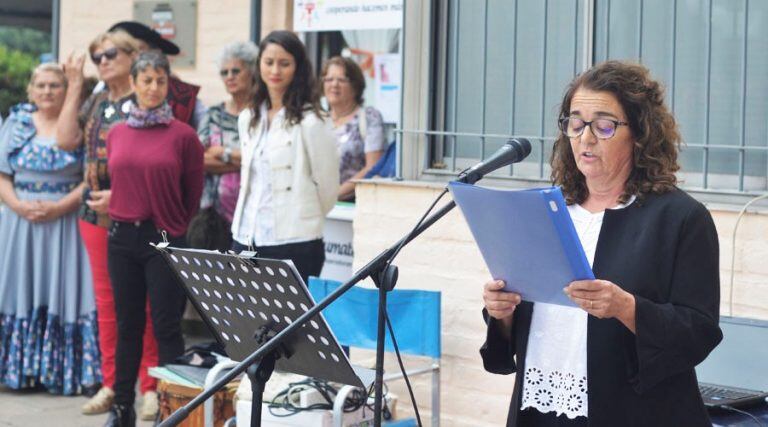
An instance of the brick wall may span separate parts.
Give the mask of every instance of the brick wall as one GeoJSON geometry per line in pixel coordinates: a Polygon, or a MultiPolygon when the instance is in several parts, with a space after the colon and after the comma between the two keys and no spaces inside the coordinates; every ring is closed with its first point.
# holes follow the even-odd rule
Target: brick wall
{"type": "MultiPolygon", "coordinates": [[[[419,289],[438,290],[442,292],[442,398],[441,421],[443,426],[503,426],[513,383],[512,377],[488,374],[483,370],[478,350],[484,339],[484,325],[480,316],[482,284],[490,277],[459,210],[454,210],[402,251],[396,263],[401,268],[398,289],[419,289]]],[[[358,268],[409,231],[443,187],[425,183],[396,183],[381,181],[358,183],[354,230],[355,268],[358,268]]],[[[768,215],[747,214],[742,220],[737,233],[735,315],[768,319],[768,257],[768,215]]],[[[721,255],[723,314],[727,314],[732,230],[737,214],[726,210],[712,210],[720,237],[721,255]]],[[[429,416],[429,380],[421,377],[414,383],[423,421],[429,416]]],[[[412,414],[406,389],[401,381],[390,385],[390,389],[399,396],[398,412],[412,414]]],[[[352,354],[354,360],[372,360],[373,353],[359,351],[352,354]]],[[[394,356],[387,354],[387,372],[398,370],[394,356]]],[[[414,367],[424,361],[414,358],[406,358],[406,367],[414,367]]]]}

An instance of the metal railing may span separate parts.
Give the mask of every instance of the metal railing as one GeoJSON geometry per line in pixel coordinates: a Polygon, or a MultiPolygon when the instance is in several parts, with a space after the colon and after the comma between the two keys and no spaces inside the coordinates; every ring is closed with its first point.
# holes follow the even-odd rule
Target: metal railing
{"type": "MultiPolygon", "coordinates": [[[[532,155],[526,160],[489,175],[493,178],[524,183],[550,183],[550,172],[549,159],[555,138],[532,135],[493,134],[405,129],[396,129],[395,133],[400,143],[407,139],[411,144],[421,139],[427,147],[437,144],[448,145],[443,151],[443,162],[428,154],[426,158],[426,164],[422,165],[421,174],[449,178],[480,161],[478,157],[460,157],[456,155],[458,138],[468,138],[477,142],[477,151],[491,140],[499,141],[499,144],[511,138],[526,138],[532,143],[532,155]]],[[[746,175],[743,160],[739,165],[739,174],[716,174],[707,169],[700,171],[693,171],[683,168],[678,174],[682,188],[691,191],[727,195],[742,195],[746,196],[760,194],[768,189],[768,177],[761,175],[746,175]],[[703,185],[705,176],[710,182],[715,180],[729,184],[712,187],[703,185]]],[[[768,153],[768,147],[692,144],[685,144],[680,152],[719,150],[726,150],[741,153],[740,158],[745,159],[749,152],[768,153]]],[[[482,150],[489,155],[493,153],[489,150],[482,150]]]]}
{"type": "MultiPolygon", "coordinates": [[[[444,65],[436,70],[434,109],[431,113],[433,130],[399,129],[400,137],[419,136],[427,139],[427,155],[421,174],[451,175],[491,154],[486,150],[489,141],[520,137],[530,139],[534,149],[530,160],[512,167],[504,173],[498,174],[498,178],[547,181],[549,177],[548,155],[554,137],[544,136],[550,119],[545,101],[547,93],[547,70],[546,59],[541,64],[542,83],[540,97],[529,100],[539,112],[534,127],[539,135],[520,135],[515,122],[515,101],[509,106],[511,117],[507,134],[488,133],[486,127],[488,87],[485,83],[489,68],[500,65],[489,65],[489,0],[473,3],[473,8],[483,7],[482,13],[476,13],[476,21],[468,21],[473,28],[460,28],[467,20],[461,21],[459,1],[445,1],[439,25],[447,30],[437,32],[444,35],[438,43],[437,61],[444,61],[444,65]],[[475,96],[479,99],[480,122],[471,127],[477,132],[464,132],[461,128],[467,125],[457,123],[460,90],[459,75],[461,56],[459,45],[466,30],[483,36],[477,38],[477,47],[483,49],[482,62],[477,63],[477,78],[484,81],[475,96]]],[[[768,189],[768,138],[763,141],[747,138],[747,129],[755,126],[752,119],[747,120],[748,75],[747,70],[748,51],[750,23],[748,16],[750,0],[737,4],[721,4],[717,7],[745,7],[739,23],[741,35],[735,35],[741,53],[739,107],[741,115],[734,133],[734,145],[724,144],[712,135],[710,111],[714,96],[713,53],[713,0],[709,0],[702,8],[702,17],[705,21],[705,76],[702,136],[682,147],[680,160],[684,167],[679,175],[683,180],[682,185],[685,189],[714,193],[758,194],[768,189]]],[[[594,60],[596,29],[602,28],[604,59],[615,57],[610,50],[611,1],[605,0],[581,0],[570,4],[576,7],[572,22],[574,26],[572,58],[574,75],[594,60]]],[[[703,108],[697,105],[683,105],[675,96],[675,71],[678,67],[678,17],[686,14],[685,4],[675,0],[668,4],[672,9],[671,31],[673,36],[668,48],[671,60],[668,97],[672,110],[684,108],[703,108]]],[[[517,95],[518,75],[518,5],[532,6],[522,0],[513,0],[511,22],[514,26],[505,42],[513,45],[511,61],[509,73],[512,99],[517,95]]],[[[643,61],[643,31],[652,31],[652,21],[644,22],[643,15],[646,8],[656,7],[640,0],[635,11],[637,21],[636,60],[643,61]]],[[[550,32],[547,28],[557,26],[549,21],[551,10],[566,5],[544,0],[540,16],[543,21],[541,28],[542,57],[547,58],[550,32]]]]}

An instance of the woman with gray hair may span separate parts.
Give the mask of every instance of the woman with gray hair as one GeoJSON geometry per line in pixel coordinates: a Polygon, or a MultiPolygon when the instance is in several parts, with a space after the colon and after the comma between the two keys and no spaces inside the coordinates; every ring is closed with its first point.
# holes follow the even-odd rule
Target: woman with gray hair
{"type": "Polygon", "coordinates": [[[198,135],[205,149],[204,163],[206,175],[200,213],[193,219],[188,234],[189,245],[193,247],[226,250],[231,246],[231,236],[230,227],[238,197],[240,182],[240,143],[237,124],[239,113],[248,107],[255,80],[258,52],[257,46],[251,42],[235,42],[225,47],[219,55],[217,63],[222,81],[230,97],[225,101],[208,109],[198,128],[198,135]]]}
{"type": "Polygon", "coordinates": [[[184,236],[191,218],[198,209],[203,184],[203,149],[193,128],[175,118],[166,100],[170,73],[168,61],[162,53],[151,51],[139,54],[131,69],[131,82],[135,96],[135,104],[130,111],[127,121],[112,128],[107,137],[107,158],[112,187],[108,213],[112,222],[108,240],[108,269],[113,288],[118,328],[116,359],[115,395],[110,417],[105,427],[135,426],[134,391],[141,358],[147,305],[149,299],[150,315],[158,348],[160,366],[170,363],[185,350],[180,324],[185,301],[183,290],[176,283],[170,267],[165,264],[161,256],[149,243],[161,241],[167,237],[173,247],[185,246],[184,236]]]}

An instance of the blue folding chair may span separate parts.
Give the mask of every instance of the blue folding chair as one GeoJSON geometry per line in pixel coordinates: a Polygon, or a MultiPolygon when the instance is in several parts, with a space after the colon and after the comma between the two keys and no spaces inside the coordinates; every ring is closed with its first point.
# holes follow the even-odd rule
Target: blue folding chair
{"type": "MultiPolygon", "coordinates": [[[[432,382],[431,392],[432,426],[439,427],[440,393],[440,368],[439,361],[441,354],[440,329],[440,292],[416,290],[396,290],[389,292],[387,299],[387,311],[401,354],[432,357],[431,365],[407,371],[408,377],[430,373],[432,382]]],[[[359,287],[353,287],[323,311],[323,315],[341,345],[376,350],[378,290],[359,287]]],[[[312,277],[309,282],[309,289],[315,301],[320,301],[340,286],[340,282],[321,279],[312,277]]],[[[354,388],[346,385],[338,394],[334,406],[334,426],[341,426],[341,419],[344,401],[354,388]]],[[[399,379],[404,376],[400,372],[385,375],[385,381],[399,379]]],[[[385,343],[385,351],[395,351],[388,333],[385,343]]]]}

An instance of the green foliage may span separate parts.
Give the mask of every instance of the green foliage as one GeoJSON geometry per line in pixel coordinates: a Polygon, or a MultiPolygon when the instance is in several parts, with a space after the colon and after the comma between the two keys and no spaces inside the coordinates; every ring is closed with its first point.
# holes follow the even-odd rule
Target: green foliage
{"type": "Polygon", "coordinates": [[[40,55],[51,51],[51,37],[49,33],[28,28],[8,26],[10,27],[0,27],[0,112],[5,118],[10,107],[27,99],[26,87],[31,73],[38,62],[40,55]]]}
{"type": "Polygon", "coordinates": [[[10,50],[15,50],[25,52],[37,57],[44,53],[50,53],[52,48],[51,45],[51,35],[48,33],[28,28],[18,27],[0,27],[0,45],[4,45],[10,50]]]}
{"type": "Polygon", "coordinates": [[[6,117],[10,107],[27,99],[26,87],[32,71],[37,64],[37,58],[30,54],[19,51],[7,49],[5,46],[0,45],[0,114],[6,117]]]}

